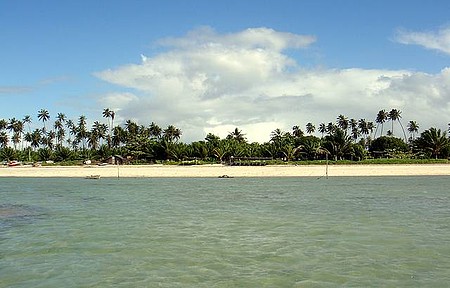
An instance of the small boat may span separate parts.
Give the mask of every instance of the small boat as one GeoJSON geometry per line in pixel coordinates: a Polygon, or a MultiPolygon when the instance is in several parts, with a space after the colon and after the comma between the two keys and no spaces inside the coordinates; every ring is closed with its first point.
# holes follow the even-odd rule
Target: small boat
{"type": "Polygon", "coordinates": [[[13,160],[15,161],[9,161],[7,165],[9,166],[7,167],[13,167],[21,165],[21,162],[17,161],[13,160]]]}
{"type": "Polygon", "coordinates": [[[100,179],[101,176],[99,175],[88,175],[90,176],[86,176],[85,179],[100,179]]]}
{"type": "Polygon", "coordinates": [[[234,177],[225,174],[223,175],[217,177],[219,178],[232,178],[234,177]]]}

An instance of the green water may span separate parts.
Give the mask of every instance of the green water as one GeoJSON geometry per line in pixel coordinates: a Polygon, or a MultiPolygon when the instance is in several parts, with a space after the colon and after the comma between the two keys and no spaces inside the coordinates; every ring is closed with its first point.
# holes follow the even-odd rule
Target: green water
{"type": "Polygon", "coordinates": [[[92,180],[78,179],[0,178],[0,287],[448,287],[450,278],[450,177],[349,177],[345,178],[244,178],[222,179],[211,178],[165,179],[106,179],[92,180]]]}

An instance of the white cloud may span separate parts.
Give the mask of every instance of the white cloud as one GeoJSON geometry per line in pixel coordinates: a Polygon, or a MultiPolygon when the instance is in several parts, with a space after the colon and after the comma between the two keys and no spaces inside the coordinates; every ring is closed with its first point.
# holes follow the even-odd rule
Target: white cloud
{"type": "Polygon", "coordinates": [[[0,86],[0,96],[4,94],[5,95],[10,96],[14,96],[18,94],[24,94],[29,92],[33,90],[33,88],[28,86],[0,86]]]}
{"type": "Polygon", "coordinates": [[[260,48],[274,50],[278,52],[288,48],[304,48],[316,41],[316,37],[309,35],[298,35],[291,33],[283,32],[279,32],[269,28],[250,28],[237,33],[233,33],[221,35],[216,33],[211,27],[202,27],[189,32],[184,38],[166,38],[159,41],[159,44],[167,46],[185,49],[189,48],[226,46],[227,47],[237,47],[249,49],[260,48]]]}
{"type": "Polygon", "coordinates": [[[435,32],[417,32],[398,29],[396,37],[396,41],[403,44],[409,44],[422,46],[428,49],[437,50],[445,53],[450,55],[450,27],[446,27],[435,32]]]}
{"type": "Polygon", "coordinates": [[[335,121],[337,115],[344,114],[351,118],[365,118],[372,122],[380,109],[401,109],[404,121],[416,120],[422,128],[426,129],[428,125],[446,125],[448,120],[441,117],[450,113],[450,69],[443,69],[440,73],[433,75],[402,70],[328,69],[302,69],[299,64],[282,51],[292,48],[306,48],[315,41],[314,37],[274,31],[266,28],[248,29],[239,33],[219,35],[208,27],[194,31],[181,38],[164,39],[160,42],[167,46],[168,50],[153,57],[142,56],[142,62],[96,73],[97,77],[114,84],[133,89],[133,93],[120,93],[107,95],[102,101],[104,107],[120,109],[119,115],[124,119],[136,119],[141,124],[147,124],[153,121],[162,126],[173,124],[183,131],[183,140],[187,142],[203,139],[208,132],[224,137],[236,127],[242,130],[250,141],[269,141],[270,132],[277,128],[289,131],[295,124],[303,128],[308,121],[317,125],[321,122],[335,121]]]}

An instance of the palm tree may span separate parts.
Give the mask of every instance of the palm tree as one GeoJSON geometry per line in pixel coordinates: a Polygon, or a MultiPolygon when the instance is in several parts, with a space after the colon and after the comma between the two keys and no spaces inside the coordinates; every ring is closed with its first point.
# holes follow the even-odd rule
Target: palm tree
{"type": "Polygon", "coordinates": [[[65,133],[64,126],[61,120],[60,119],[56,119],[54,123],[54,128],[56,132],[56,135],[57,145],[62,145],[63,139],[64,141],[65,133]]]}
{"type": "Polygon", "coordinates": [[[394,133],[394,121],[397,121],[401,116],[400,117],[401,112],[396,109],[392,109],[388,114],[388,120],[392,121],[391,122],[391,132],[394,133]]]}
{"type": "Polygon", "coordinates": [[[307,136],[302,139],[301,144],[296,148],[309,160],[313,160],[317,159],[317,155],[319,155],[322,148],[320,139],[314,136],[307,136]]]}
{"type": "Polygon", "coordinates": [[[101,145],[100,140],[105,138],[106,136],[107,130],[107,126],[104,124],[102,124],[98,121],[94,121],[93,125],[89,134],[89,138],[88,140],[89,146],[93,149],[97,149],[101,145]]]}
{"type": "Polygon", "coordinates": [[[64,123],[67,119],[65,114],[63,113],[58,113],[56,118],[62,123],[64,123]]]}
{"type": "Polygon", "coordinates": [[[306,124],[306,131],[309,135],[310,134],[314,133],[316,128],[315,127],[311,122],[310,122],[306,124]]]}
{"type": "Polygon", "coordinates": [[[52,130],[48,132],[45,138],[45,142],[47,147],[51,150],[54,148],[54,144],[53,142],[56,137],[56,133],[52,130]]]}
{"type": "Polygon", "coordinates": [[[23,122],[15,118],[11,118],[13,119],[10,119],[7,129],[11,132],[12,132],[12,136],[11,139],[14,145],[14,150],[17,150],[17,144],[21,141],[21,137],[23,130],[23,122]]]}
{"type": "Polygon", "coordinates": [[[39,129],[35,129],[32,133],[29,133],[26,135],[27,139],[25,139],[29,142],[30,142],[31,147],[36,148],[38,148],[41,142],[42,137],[41,130],[39,129]]]}
{"type": "Polygon", "coordinates": [[[417,140],[419,147],[427,151],[431,152],[432,156],[435,156],[435,159],[438,159],[439,155],[448,148],[450,144],[446,131],[442,132],[441,129],[431,128],[421,133],[421,136],[417,140]]]}
{"type": "Polygon", "coordinates": [[[293,144],[294,140],[292,136],[289,132],[285,132],[278,128],[271,132],[270,137],[270,141],[274,146],[279,157],[280,156],[286,156],[285,150],[288,149],[284,146],[293,146],[293,144]]]}
{"type": "Polygon", "coordinates": [[[76,137],[77,133],[77,127],[71,119],[67,119],[69,120],[66,120],[65,125],[68,130],[69,134],[69,138],[67,140],[68,145],[71,147],[76,147],[77,145],[76,140],[73,140],[71,136],[72,136],[76,137]]]}
{"type": "Polygon", "coordinates": [[[25,125],[26,123],[28,127],[28,132],[31,132],[31,129],[30,124],[32,123],[32,119],[30,115],[26,115],[26,117],[25,115],[22,121],[25,125]]]}
{"type": "Polygon", "coordinates": [[[352,141],[350,136],[348,136],[346,132],[339,128],[337,128],[330,134],[325,137],[324,148],[331,153],[330,154],[334,156],[335,161],[343,159],[345,155],[351,154],[352,150],[352,141]]]}
{"type": "Polygon", "coordinates": [[[45,122],[49,120],[50,119],[50,115],[48,111],[44,109],[42,109],[38,111],[38,119],[43,122],[44,127],[43,131],[46,132],[45,122]]]}
{"type": "Polygon", "coordinates": [[[376,121],[377,125],[375,133],[375,137],[376,137],[376,133],[378,129],[379,125],[381,125],[381,131],[380,136],[384,135],[383,134],[383,128],[384,124],[388,118],[388,113],[384,110],[380,110],[377,115],[376,118],[375,123],[376,121]]]}
{"type": "Polygon", "coordinates": [[[229,140],[233,139],[240,143],[245,143],[246,141],[245,134],[243,134],[241,130],[240,130],[236,127],[234,130],[227,135],[226,139],[230,139],[229,140]]]}
{"type": "Polygon", "coordinates": [[[298,138],[302,137],[304,133],[303,132],[300,128],[300,127],[296,125],[292,127],[292,135],[297,138],[298,138]]]}
{"type": "MultiPolygon", "coordinates": [[[[170,142],[174,141],[176,142],[180,138],[182,133],[181,130],[172,125],[169,125],[163,132],[164,138],[170,142]]],[[[236,127],[236,129],[235,132],[237,129],[236,127]]]]}
{"type": "Polygon", "coordinates": [[[0,119],[0,131],[1,131],[7,128],[8,126],[8,121],[7,121],[4,119],[0,119]]]}
{"type": "Polygon", "coordinates": [[[408,122],[407,129],[410,134],[410,139],[412,142],[415,138],[416,133],[418,133],[419,126],[417,122],[412,120],[408,122]]]}
{"type": "Polygon", "coordinates": [[[284,133],[280,128],[276,128],[278,129],[273,130],[270,135],[270,141],[276,143],[280,143],[282,140],[284,133]]]}
{"type": "MultiPolygon", "coordinates": [[[[28,131],[27,133],[31,133],[31,129],[30,124],[32,123],[32,119],[30,115],[25,115],[23,119],[22,120],[22,121],[25,126],[26,123],[28,127],[28,131]]],[[[24,140],[28,142],[25,136],[26,136],[26,134],[25,132],[23,137],[24,139],[24,140]]]]}
{"type": "Polygon", "coordinates": [[[343,130],[344,131],[346,131],[347,130],[349,126],[349,122],[348,117],[345,116],[341,114],[337,117],[337,126],[343,130]]]}
{"type": "Polygon", "coordinates": [[[85,150],[85,141],[88,135],[88,133],[86,125],[86,117],[87,116],[81,115],[78,120],[78,125],[76,128],[76,134],[75,136],[78,143],[81,142],[82,144],[82,149],[85,150]]]}
{"type": "Polygon", "coordinates": [[[361,134],[366,136],[367,137],[370,132],[369,127],[369,126],[368,122],[364,119],[360,119],[359,121],[358,119],[358,128],[361,134]]]}
{"type": "Polygon", "coordinates": [[[370,122],[367,122],[367,127],[370,133],[370,136],[368,137],[372,138],[372,134],[375,127],[373,122],[372,121],[368,121],[370,122]]]}
{"type": "Polygon", "coordinates": [[[321,134],[321,138],[323,138],[326,131],[326,127],[325,123],[320,123],[319,125],[318,132],[322,133],[321,134]]]}
{"type": "Polygon", "coordinates": [[[108,126],[109,130],[108,137],[108,145],[110,148],[111,144],[112,130],[114,126],[114,122],[115,112],[108,108],[105,108],[102,113],[103,117],[108,119],[108,126]],[[111,122],[110,123],[109,118],[111,118],[111,122]]]}
{"type": "MultiPolygon", "coordinates": [[[[358,122],[357,120],[352,118],[352,119],[349,120],[349,127],[351,131],[352,131],[356,129],[358,129],[358,122]]],[[[341,129],[345,131],[343,132],[347,132],[343,129],[341,129]]]]}
{"type": "Polygon", "coordinates": [[[402,118],[401,115],[401,111],[396,109],[392,109],[388,114],[388,119],[391,121],[392,125],[392,129],[391,131],[393,135],[394,133],[394,121],[398,121],[402,129],[404,136],[405,143],[406,141],[407,143],[407,139],[405,131],[403,126],[400,120],[402,118]]]}
{"type": "Polygon", "coordinates": [[[115,147],[119,147],[123,144],[125,144],[127,136],[127,132],[120,126],[115,126],[113,130],[112,142],[112,146],[115,147]]]}
{"type": "Polygon", "coordinates": [[[338,128],[337,125],[336,126],[333,122],[329,122],[326,127],[326,131],[328,135],[333,134],[336,129],[338,128]]]}
{"type": "Polygon", "coordinates": [[[7,133],[3,131],[0,131],[0,147],[5,148],[7,147],[9,142],[9,138],[7,133]]]}
{"type": "Polygon", "coordinates": [[[149,127],[150,137],[152,137],[157,138],[157,139],[161,137],[162,131],[161,127],[155,123],[153,122],[152,122],[149,127]]]}

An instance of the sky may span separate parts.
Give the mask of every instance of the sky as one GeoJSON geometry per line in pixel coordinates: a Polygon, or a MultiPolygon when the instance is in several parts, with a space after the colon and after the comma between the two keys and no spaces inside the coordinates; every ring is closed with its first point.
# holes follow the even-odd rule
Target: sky
{"type": "Polygon", "coordinates": [[[450,0],[382,0],[373,1],[355,0],[190,0],[73,0],[0,0],[0,119],[22,118],[30,114],[36,127],[43,127],[37,118],[38,110],[47,109],[53,122],[58,113],[63,113],[70,119],[77,120],[82,114],[90,122],[97,121],[108,122],[101,114],[106,107],[116,112],[115,125],[131,120],[143,126],[155,122],[163,128],[173,124],[182,131],[182,142],[202,141],[209,132],[224,138],[236,127],[244,133],[248,141],[268,142],[273,130],[291,131],[295,125],[303,129],[308,122],[315,124],[334,122],[340,113],[350,118],[374,121],[378,111],[396,109],[401,111],[401,120],[404,126],[411,120],[417,121],[421,131],[433,127],[447,129],[450,117],[450,0]]]}

